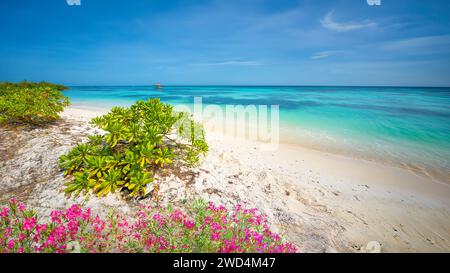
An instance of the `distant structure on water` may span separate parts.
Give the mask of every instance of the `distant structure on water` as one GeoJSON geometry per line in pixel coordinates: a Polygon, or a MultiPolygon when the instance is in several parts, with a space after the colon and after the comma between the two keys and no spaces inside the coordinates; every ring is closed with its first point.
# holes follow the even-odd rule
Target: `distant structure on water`
{"type": "Polygon", "coordinates": [[[153,86],[157,89],[161,89],[164,87],[159,83],[158,83],[153,86]]]}

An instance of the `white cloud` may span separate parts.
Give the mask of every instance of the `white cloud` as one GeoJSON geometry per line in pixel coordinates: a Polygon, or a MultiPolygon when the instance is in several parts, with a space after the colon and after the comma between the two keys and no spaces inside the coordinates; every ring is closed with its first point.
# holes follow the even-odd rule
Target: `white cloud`
{"type": "Polygon", "coordinates": [[[321,21],[322,26],[328,29],[339,32],[344,32],[349,31],[366,28],[376,27],[376,23],[369,20],[366,20],[358,22],[336,22],[333,18],[334,11],[330,11],[321,21]]]}

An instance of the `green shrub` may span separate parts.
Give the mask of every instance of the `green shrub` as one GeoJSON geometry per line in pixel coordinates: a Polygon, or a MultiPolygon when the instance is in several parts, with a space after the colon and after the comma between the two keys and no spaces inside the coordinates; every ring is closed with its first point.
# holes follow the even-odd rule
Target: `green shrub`
{"type": "Polygon", "coordinates": [[[38,83],[27,82],[25,81],[20,83],[10,83],[8,82],[0,83],[0,124],[32,124],[34,125],[41,124],[59,119],[59,113],[64,110],[64,107],[69,105],[69,99],[62,94],[61,90],[68,89],[64,86],[44,82],[38,83]]]}
{"type": "Polygon", "coordinates": [[[66,194],[94,191],[98,196],[104,196],[117,190],[127,189],[131,197],[142,197],[147,195],[146,186],[153,181],[156,174],[168,166],[182,167],[195,165],[199,163],[200,157],[208,151],[208,146],[205,141],[203,127],[199,124],[195,123],[187,113],[179,113],[174,111],[171,105],[163,103],[158,99],[149,99],[145,101],[138,101],[129,108],[115,107],[106,115],[92,119],[91,123],[106,132],[105,134],[92,136],[87,143],[78,145],[65,155],[61,156],[59,160],[59,166],[63,169],[66,176],[75,176],[67,183],[66,194]]]}
{"type": "Polygon", "coordinates": [[[16,83],[6,82],[0,82],[0,92],[5,89],[12,88],[31,88],[44,87],[48,87],[52,89],[60,91],[67,90],[68,88],[66,86],[43,81],[39,82],[30,82],[25,80],[25,81],[20,82],[16,83]]]}

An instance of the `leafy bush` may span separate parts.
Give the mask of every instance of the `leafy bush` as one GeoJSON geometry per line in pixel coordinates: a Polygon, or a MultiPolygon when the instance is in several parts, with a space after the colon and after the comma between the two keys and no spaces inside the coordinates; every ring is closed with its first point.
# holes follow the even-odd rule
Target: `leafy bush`
{"type": "Polygon", "coordinates": [[[211,203],[207,205],[202,200],[198,201],[186,212],[169,208],[161,209],[156,209],[149,207],[142,207],[136,214],[135,221],[129,222],[122,215],[111,212],[106,220],[92,215],[90,209],[84,209],[76,204],[65,211],[51,211],[51,221],[47,223],[41,222],[35,212],[12,200],[7,207],[2,208],[0,212],[0,252],[45,252],[49,253],[80,252],[143,252],[152,253],[163,252],[188,253],[192,252],[201,253],[260,252],[277,252],[288,253],[297,251],[296,247],[285,241],[277,234],[270,231],[266,217],[262,215],[255,209],[244,209],[239,205],[230,213],[222,206],[218,207],[211,203]]]}
{"type": "Polygon", "coordinates": [[[138,101],[129,108],[119,107],[112,108],[110,113],[93,119],[91,123],[104,130],[107,134],[91,136],[87,143],[78,145],[67,154],[60,157],[59,164],[67,176],[72,174],[75,178],[67,183],[66,193],[80,194],[91,190],[101,197],[119,189],[127,189],[132,197],[142,197],[147,195],[146,186],[153,181],[155,175],[168,165],[191,166],[199,163],[200,157],[208,151],[208,147],[205,141],[203,127],[192,120],[188,114],[174,112],[171,105],[163,103],[158,99],[149,99],[145,101],[138,101]]]}
{"type": "Polygon", "coordinates": [[[45,82],[37,83],[28,82],[24,81],[19,83],[10,83],[8,82],[0,83],[0,124],[35,124],[33,125],[41,124],[58,119],[59,117],[59,112],[63,111],[65,106],[69,106],[69,99],[62,94],[61,90],[68,89],[64,86],[45,82]]]}
{"type": "Polygon", "coordinates": [[[16,83],[6,82],[0,82],[0,93],[2,89],[3,90],[11,88],[23,88],[21,89],[30,88],[47,87],[56,90],[61,91],[69,89],[66,86],[43,81],[39,82],[30,82],[25,80],[25,81],[20,82],[16,83]]]}

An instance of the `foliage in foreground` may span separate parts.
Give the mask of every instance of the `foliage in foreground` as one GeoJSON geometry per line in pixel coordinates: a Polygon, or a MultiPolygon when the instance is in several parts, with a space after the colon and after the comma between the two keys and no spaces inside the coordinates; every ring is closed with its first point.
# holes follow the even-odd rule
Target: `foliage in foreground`
{"type": "Polygon", "coordinates": [[[61,91],[67,89],[65,86],[44,82],[37,83],[24,81],[25,82],[15,83],[6,82],[0,83],[0,124],[31,124],[36,125],[41,124],[59,119],[59,114],[65,107],[69,105],[69,99],[63,95],[61,91]]]}
{"type": "Polygon", "coordinates": [[[129,108],[115,107],[108,114],[93,119],[91,123],[105,131],[104,135],[92,136],[87,143],[78,145],[67,154],[60,157],[59,165],[64,171],[66,175],[73,175],[73,179],[67,183],[66,193],[78,194],[93,191],[99,196],[104,196],[112,192],[125,189],[129,192],[131,197],[142,197],[147,195],[146,186],[153,181],[155,175],[168,165],[187,166],[198,164],[201,156],[209,150],[205,141],[203,128],[192,120],[187,113],[176,113],[170,104],[161,103],[159,99],[149,99],[145,101],[138,101],[129,108]]]}
{"type": "Polygon", "coordinates": [[[296,247],[285,241],[278,235],[269,230],[266,217],[262,215],[255,209],[244,209],[239,205],[231,212],[222,206],[218,207],[212,203],[208,205],[202,201],[198,201],[186,212],[179,210],[143,207],[137,212],[133,222],[128,222],[122,215],[111,212],[107,220],[92,215],[90,210],[74,205],[65,211],[51,211],[51,221],[47,223],[42,223],[33,210],[29,210],[22,204],[11,199],[8,206],[0,209],[0,252],[4,253],[9,252],[17,253],[42,252],[57,253],[72,252],[146,252],[150,253],[165,252],[187,253],[192,252],[207,253],[224,252],[297,252],[296,247]]]}

